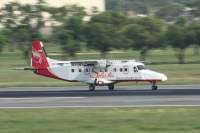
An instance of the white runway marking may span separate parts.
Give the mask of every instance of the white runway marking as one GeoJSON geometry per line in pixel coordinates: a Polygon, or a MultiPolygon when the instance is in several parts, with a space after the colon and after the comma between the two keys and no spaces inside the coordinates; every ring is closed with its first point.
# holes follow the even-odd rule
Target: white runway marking
{"type": "Polygon", "coordinates": [[[35,97],[31,98],[0,98],[0,100],[27,100],[34,99],[32,100],[37,99],[75,99],[86,98],[84,97],[35,97]]]}
{"type": "Polygon", "coordinates": [[[134,106],[129,105],[127,106],[44,106],[38,107],[40,106],[36,107],[0,107],[0,109],[43,109],[48,108],[46,109],[51,108],[117,108],[132,107],[200,107],[200,105],[132,105],[134,106]]]}

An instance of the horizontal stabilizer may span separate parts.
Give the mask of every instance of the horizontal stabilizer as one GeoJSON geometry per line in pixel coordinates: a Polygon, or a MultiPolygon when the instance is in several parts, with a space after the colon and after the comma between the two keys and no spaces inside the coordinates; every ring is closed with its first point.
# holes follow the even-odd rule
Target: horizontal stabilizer
{"type": "Polygon", "coordinates": [[[16,68],[12,70],[25,70],[36,71],[39,69],[37,68],[16,68]]]}

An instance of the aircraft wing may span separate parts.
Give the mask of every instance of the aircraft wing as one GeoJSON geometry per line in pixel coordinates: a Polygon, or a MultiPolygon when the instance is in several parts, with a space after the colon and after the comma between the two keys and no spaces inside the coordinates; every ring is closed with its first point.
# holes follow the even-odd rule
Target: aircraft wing
{"type": "Polygon", "coordinates": [[[72,66],[94,66],[98,64],[98,61],[72,61],[70,62],[72,66]]]}
{"type": "Polygon", "coordinates": [[[72,66],[94,66],[96,68],[104,69],[110,66],[111,66],[112,63],[106,60],[87,60],[85,61],[72,61],[70,62],[72,66]]]}

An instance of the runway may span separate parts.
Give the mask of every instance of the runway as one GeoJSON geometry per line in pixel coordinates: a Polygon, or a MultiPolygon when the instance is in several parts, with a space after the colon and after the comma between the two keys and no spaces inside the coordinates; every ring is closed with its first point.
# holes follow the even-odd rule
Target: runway
{"type": "Polygon", "coordinates": [[[0,88],[0,109],[23,109],[46,108],[88,108],[123,107],[176,107],[174,106],[183,107],[187,106],[189,107],[200,106],[200,85],[158,85],[158,91],[151,91],[151,85],[137,85],[135,86],[115,86],[115,90],[111,91],[108,90],[107,86],[97,86],[95,91],[89,91],[87,86],[65,87],[22,87],[4,88],[0,88]]]}

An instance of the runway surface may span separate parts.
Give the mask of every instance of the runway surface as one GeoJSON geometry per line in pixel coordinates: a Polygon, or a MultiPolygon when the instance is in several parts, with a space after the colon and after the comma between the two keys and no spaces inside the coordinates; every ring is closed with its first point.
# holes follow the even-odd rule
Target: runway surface
{"type": "Polygon", "coordinates": [[[109,91],[107,86],[97,86],[95,91],[89,91],[87,86],[65,87],[24,87],[4,88],[0,88],[0,109],[15,109],[19,108],[23,109],[46,108],[83,108],[88,107],[92,108],[111,107],[158,107],[191,106],[200,106],[200,85],[158,85],[158,91],[151,91],[151,85],[143,86],[135,85],[137,86],[115,86],[115,90],[109,91]]]}

